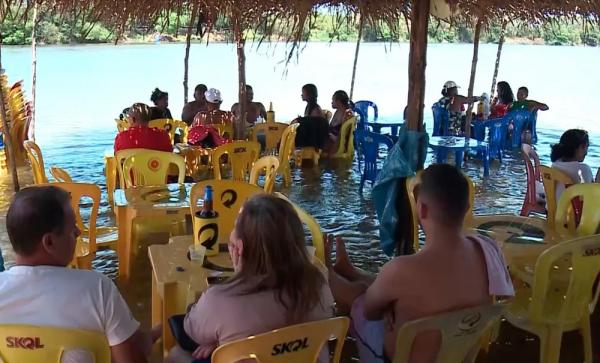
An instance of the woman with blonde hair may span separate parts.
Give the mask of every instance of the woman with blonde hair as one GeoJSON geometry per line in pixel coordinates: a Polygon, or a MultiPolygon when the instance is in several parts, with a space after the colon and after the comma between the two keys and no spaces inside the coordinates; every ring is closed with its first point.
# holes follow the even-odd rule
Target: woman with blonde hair
{"type": "Polygon", "coordinates": [[[121,150],[137,148],[161,151],[172,152],[173,148],[169,135],[165,130],[149,127],[149,123],[151,119],[151,110],[148,105],[141,103],[134,103],[128,110],[128,118],[130,127],[126,130],[119,133],[115,138],[114,149],[115,153],[121,150]]]}
{"type": "MultiPolygon", "coordinates": [[[[287,201],[272,195],[262,194],[249,199],[240,211],[228,246],[235,274],[224,283],[209,287],[185,316],[184,329],[188,336],[199,345],[191,355],[196,359],[207,359],[215,348],[225,343],[295,324],[333,317],[333,298],[324,275],[312,262],[307,252],[303,226],[292,205],[287,201]]],[[[190,362],[189,353],[186,358],[171,359],[170,362],[190,362]]],[[[172,358],[182,353],[180,349],[177,353],[172,351],[172,358]]]]}

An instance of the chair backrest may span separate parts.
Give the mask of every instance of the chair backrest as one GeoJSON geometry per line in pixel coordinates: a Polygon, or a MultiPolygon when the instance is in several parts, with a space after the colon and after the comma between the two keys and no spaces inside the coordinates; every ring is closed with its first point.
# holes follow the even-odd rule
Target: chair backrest
{"type": "Polygon", "coordinates": [[[215,179],[219,180],[222,179],[221,166],[221,158],[223,155],[227,155],[227,162],[231,167],[232,179],[238,181],[247,181],[249,173],[253,164],[258,158],[260,154],[260,144],[253,141],[234,141],[234,142],[222,145],[214,149],[212,159],[213,170],[215,179]]]}
{"type": "Polygon", "coordinates": [[[129,149],[121,150],[115,153],[115,157],[116,169],[119,180],[119,186],[121,189],[125,189],[126,185],[123,172],[123,165],[126,159],[134,155],[143,153],[150,150],[140,148],[138,149],[129,149]]]}
{"type": "Polygon", "coordinates": [[[324,109],[323,111],[322,109],[323,115],[323,117],[328,121],[326,122],[330,122],[333,116],[333,115],[332,111],[324,109]]]}
{"type": "Polygon", "coordinates": [[[325,263],[325,250],[324,245],[323,234],[321,229],[318,223],[314,217],[313,217],[300,207],[291,201],[282,193],[277,192],[274,194],[279,197],[288,201],[293,206],[302,222],[309,230],[311,234],[311,241],[312,245],[315,249],[315,256],[323,263],[325,263]]]}
{"type": "Polygon", "coordinates": [[[51,174],[57,182],[73,183],[73,180],[67,171],[59,167],[54,166],[50,168],[50,172],[51,174]]]}
{"type": "Polygon", "coordinates": [[[357,121],[356,117],[353,117],[348,120],[344,122],[341,128],[339,139],[339,143],[337,151],[332,157],[341,158],[352,160],[354,156],[354,132],[356,129],[356,123],[357,121]]]}
{"type": "Polygon", "coordinates": [[[129,122],[127,119],[115,119],[117,129],[119,133],[124,131],[126,130],[130,127],[129,122]]]}
{"type": "Polygon", "coordinates": [[[82,351],[89,352],[96,363],[111,363],[110,349],[105,335],[99,332],[51,327],[46,327],[22,325],[0,325],[0,360],[5,363],[37,362],[54,363],[59,363],[67,351],[82,351]]]}
{"type": "Polygon", "coordinates": [[[447,133],[448,124],[449,120],[449,114],[447,110],[443,107],[438,104],[440,103],[434,103],[432,107],[433,119],[434,119],[433,136],[445,136],[447,133]]]}
{"type": "MultiPolygon", "coordinates": [[[[418,188],[421,183],[421,170],[414,176],[408,177],[405,184],[409,200],[412,219],[413,248],[416,253],[420,248],[419,233],[419,224],[417,208],[418,188]]],[[[468,183],[469,195],[469,208],[466,213],[465,220],[465,224],[468,225],[469,221],[473,219],[473,210],[475,203],[475,194],[476,190],[474,182],[466,175],[464,175],[468,183]]]]}
{"type": "Polygon", "coordinates": [[[529,318],[534,322],[542,322],[545,326],[549,323],[564,325],[580,320],[585,314],[589,315],[595,306],[598,298],[598,290],[594,296],[594,285],[600,270],[600,236],[593,235],[560,243],[544,251],[538,258],[535,269],[535,274],[532,294],[529,306],[529,318]],[[570,256],[571,264],[570,275],[566,289],[559,289],[560,296],[557,300],[548,298],[548,294],[557,294],[556,287],[565,283],[561,280],[553,284],[553,278],[564,278],[564,276],[555,274],[555,261],[570,256]],[[558,299],[563,304],[555,306],[558,299]]]}
{"type": "Polygon", "coordinates": [[[129,188],[133,186],[143,186],[162,185],[166,184],[170,165],[176,165],[178,169],[178,183],[183,184],[185,177],[185,169],[186,171],[185,160],[181,156],[170,152],[166,152],[150,150],[144,150],[144,152],[139,152],[127,158],[123,164],[123,177],[125,181],[125,187],[129,188]]]}
{"type": "Polygon", "coordinates": [[[288,159],[293,153],[295,149],[295,138],[297,130],[299,125],[298,123],[290,125],[284,131],[281,137],[281,143],[279,144],[279,148],[278,155],[280,159],[280,164],[285,160],[283,159],[288,159]]]}
{"type": "Polygon", "coordinates": [[[594,183],[586,183],[582,184],[575,184],[566,189],[561,195],[556,210],[555,223],[554,225],[556,230],[565,234],[574,232],[576,236],[581,237],[592,235],[597,233],[600,225],[600,196],[600,184],[594,183]],[[572,210],[572,200],[579,197],[583,202],[583,207],[580,220],[578,226],[570,219],[574,217],[572,210]],[[569,229],[574,228],[574,231],[569,229]]]}
{"type": "Polygon", "coordinates": [[[249,183],[258,186],[259,177],[261,174],[265,174],[264,183],[264,191],[267,193],[271,193],[273,189],[278,168],[279,168],[279,159],[274,156],[264,156],[257,160],[252,167],[250,174],[250,178],[249,183]]]}
{"type": "Polygon", "coordinates": [[[268,154],[274,154],[277,150],[279,144],[280,146],[280,142],[284,141],[283,136],[284,132],[290,125],[283,123],[271,122],[268,123],[264,123],[256,124],[253,129],[251,140],[252,141],[258,142],[258,135],[260,134],[265,135],[265,149],[264,151],[268,154]]]}
{"type": "Polygon", "coordinates": [[[544,165],[540,165],[540,172],[543,182],[546,199],[547,221],[549,225],[553,226],[556,219],[557,200],[557,195],[556,193],[558,184],[562,184],[564,187],[575,183],[570,176],[558,169],[549,167],[544,165]]]}
{"type": "Polygon", "coordinates": [[[441,343],[435,363],[458,362],[474,362],[483,335],[501,314],[505,307],[499,304],[494,304],[460,310],[420,319],[406,323],[399,329],[396,341],[396,351],[393,363],[409,363],[414,340],[419,333],[435,331],[439,331],[441,335],[441,343]]]}
{"type": "Polygon", "coordinates": [[[231,124],[210,124],[206,126],[208,126],[212,127],[217,130],[218,133],[221,137],[232,140],[234,135],[233,129],[233,125],[231,124]]]}
{"type": "Polygon", "coordinates": [[[214,363],[229,363],[247,359],[255,359],[262,363],[274,363],[278,362],[295,363],[316,363],[322,350],[333,337],[337,340],[335,351],[331,362],[336,363],[340,361],[342,349],[349,325],[349,319],[345,317],[337,317],[335,318],[290,326],[222,345],[213,352],[211,360],[214,363]]]}
{"type": "Polygon", "coordinates": [[[490,137],[489,150],[490,154],[495,156],[502,152],[506,140],[506,136],[508,131],[508,123],[506,119],[502,118],[489,123],[490,125],[490,137]]]}
{"type": "Polygon", "coordinates": [[[372,132],[363,130],[356,130],[355,137],[358,141],[359,152],[363,154],[365,164],[364,175],[366,180],[375,181],[378,172],[377,163],[379,155],[380,145],[386,145],[389,152],[393,146],[393,141],[387,136],[372,132]]]}
{"type": "Polygon", "coordinates": [[[35,184],[39,184],[48,183],[48,180],[45,171],[44,161],[42,153],[38,145],[35,142],[27,140],[29,141],[24,141],[23,145],[25,149],[32,169],[34,182],[35,184]]]}
{"type": "Polygon", "coordinates": [[[150,121],[148,126],[151,128],[155,128],[162,129],[168,132],[172,143],[173,143],[177,129],[181,130],[183,138],[186,139],[187,137],[187,133],[188,127],[186,123],[182,121],[178,120],[168,119],[158,119],[150,121]]]}
{"type": "Polygon", "coordinates": [[[376,121],[378,120],[378,107],[374,102],[366,100],[362,100],[354,103],[354,109],[360,116],[364,116],[364,119],[361,118],[360,122],[365,122],[369,121],[369,108],[373,108],[373,120],[376,121]]]}
{"type": "Polygon", "coordinates": [[[219,213],[218,223],[220,233],[230,233],[233,229],[239,210],[247,199],[257,194],[264,193],[263,189],[259,187],[245,182],[229,180],[207,180],[196,183],[192,187],[190,193],[190,201],[191,215],[194,216],[202,207],[197,205],[199,200],[203,200],[204,196],[205,188],[208,185],[212,186],[214,195],[213,206],[215,210],[219,213]]]}
{"type": "Polygon", "coordinates": [[[525,163],[527,178],[527,187],[525,199],[525,202],[534,205],[537,203],[536,188],[536,181],[541,181],[540,170],[541,165],[538,154],[532,146],[528,144],[522,144],[522,155],[525,163]]]}

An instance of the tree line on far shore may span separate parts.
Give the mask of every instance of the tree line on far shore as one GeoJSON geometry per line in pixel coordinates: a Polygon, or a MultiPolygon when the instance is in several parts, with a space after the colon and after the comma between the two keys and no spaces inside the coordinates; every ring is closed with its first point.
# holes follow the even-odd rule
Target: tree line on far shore
{"type": "MultiPolygon", "coordinates": [[[[91,14],[86,12],[58,15],[41,10],[36,29],[36,39],[39,44],[68,44],[111,43],[115,42],[115,32],[91,14]]],[[[541,26],[530,26],[519,21],[508,22],[506,30],[506,39],[516,42],[555,45],[577,45],[600,46],[600,28],[592,26],[585,26],[581,23],[565,21],[558,21],[541,26]]],[[[161,18],[156,25],[150,27],[139,24],[130,24],[127,31],[122,35],[118,42],[145,42],[157,40],[184,41],[188,18],[185,14],[178,19],[174,12],[161,18]]],[[[314,41],[356,41],[358,34],[357,26],[345,24],[341,24],[335,15],[327,12],[318,12],[315,19],[311,24],[310,30],[306,32],[305,40],[314,41]]],[[[6,17],[2,25],[3,45],[24,45],[31,44],[31,38],[33,22],[30,16],[26,22],[17,10],[6,17]]],[[[448,43],[471,43],[473,39],[473,28],[465,24],[450,24],[433,20],[429,27],[429,37],[431,42],[448,43]]],[[[376,27],[370,24],[365,24],[362,37],[365,42],[407,42],[410,36],[406,22],[401,21],[393,32],[387,24],[380,24],[376,27]]],[[[232,31],[226,18],[219,18],[213,27],[210,37],[211,41],[232,41],[232,31]]],[[[501,33],[501,24],[492,24],[485,29],[481,42],[497,43],[501,33]]],[[[252,30],[247,31],[247,36],[262,38],[261,25],[252,30]]],[[[272,39],[278,39],[278,34],[272,34],[272,39]]],[[[194,40],[201,40],[194,35],[194,40]]]]}

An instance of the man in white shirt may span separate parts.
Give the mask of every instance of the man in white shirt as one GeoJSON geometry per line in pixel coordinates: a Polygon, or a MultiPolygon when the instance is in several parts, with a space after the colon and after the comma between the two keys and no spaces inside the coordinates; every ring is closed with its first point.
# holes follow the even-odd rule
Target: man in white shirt
{"type": "Polygon", "coordinates": [[[106,335],[111,351],[112,361],[118,363],[130,363],[147,362],[146,356],[152,344],[150,335],[140,330],[140,325],[133,317],[128,307],[113,282],[103,275],[94,271],[78,270],[66,268],[73,258],[77,239],[81,233],[76,224],[75,215],[70,205],[70,194],[57,187],[44,186],[27,188],[16,194],[6,216],[6,227],[15,255],[16,266],[0,274],[0,324],[23,324],[78,329],[101,332],[106,335]]]}

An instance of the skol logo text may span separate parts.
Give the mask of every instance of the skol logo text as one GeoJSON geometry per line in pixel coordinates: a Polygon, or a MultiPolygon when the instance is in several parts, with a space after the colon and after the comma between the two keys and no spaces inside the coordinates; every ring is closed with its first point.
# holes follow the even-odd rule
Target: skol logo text
{"type": "Polygon", "coordinates": [[[28,349],[32,350],[45,348],[43,344],[41,344],[41,339],[38,337],[6,337],[6,344],[7,348],[24,349],[28,349]]]}
{"type": "Polygon", "coordinates": [[[304,338],[289,342],[277,344],[273,346],[272,355],[273,356],[289,353],[295,352],[309,348],[308,342],[308,338],[304,338]]]}

